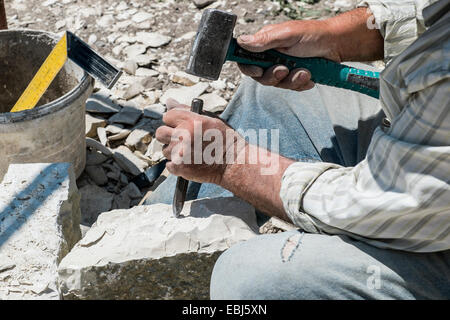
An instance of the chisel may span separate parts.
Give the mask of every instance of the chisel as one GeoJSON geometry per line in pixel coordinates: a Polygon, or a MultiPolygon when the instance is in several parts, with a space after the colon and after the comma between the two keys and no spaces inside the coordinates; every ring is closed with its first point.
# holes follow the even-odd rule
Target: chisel
{"type": "MultiPolygon", "coordinates": [[[[178,217],[183,209],[186,197],[189,181],[181,177],[178,177],[173,200],[173,213],[175,217],[178,217]]],[[[201,114],[203,109],[203,100],[199,99],[193,99],[191,106],[191,112],[198,113],[196,114],[201,114]]]]}

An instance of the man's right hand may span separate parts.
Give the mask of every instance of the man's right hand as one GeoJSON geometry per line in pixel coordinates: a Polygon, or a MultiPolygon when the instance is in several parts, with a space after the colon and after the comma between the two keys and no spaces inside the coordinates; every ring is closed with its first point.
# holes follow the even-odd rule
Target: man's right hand
{"type": "MultiPolygon", "coordinates": [[[[367,22],[373,15],[365,8],[358,8],[327,20],[314,20],[292,21],[266,26],[253,35],[243,35],[238,38],[238,44],[249,51],[260,52],[272,49],[293,56],[306,58],[311,57],[322,57],[336,62],[349,61],[371,61],[383,58],[383,39],[378,30],[372,30],[367,27],[367,22]]],[[[261,67],[239,64],[240,70],[262,84],[299,91],[311,89],[314,85],[309,71],[305,69],[295,69],[290,72],[287,67],[280,65],[273,66],[264,71],[261,67]]]]}
{"type": "MultiPolygon", "coordinates": [[[[321,57],[340,62],[340,58],[334,51],[330,42],[325,21],[289,21],[284,23],[266,26],[253,35],[243,35],[238,38],[238,44],[245,49],[254,52],[259,52],[274,49],[278,51],[292,56],[301,57],[321,57]]],[[[309,71],[305,69],[295,69],[290,72],[286,66],[280,65],[276,65],[264,71],[262,68],[256,66],[239,64],[240,69],[244,74],[253,78],[262,84],[287,89],[301,91],[310,89],[315,86],[311,79],[311,75],[309,71]]]]}

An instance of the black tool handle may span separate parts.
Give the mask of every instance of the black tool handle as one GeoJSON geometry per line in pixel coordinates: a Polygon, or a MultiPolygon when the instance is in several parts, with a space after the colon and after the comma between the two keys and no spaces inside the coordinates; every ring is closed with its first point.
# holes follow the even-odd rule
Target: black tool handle
{"type": "MultiPolygon", "coordinates": [[[[186,198],[189,181],[181,177],[178,177],[174,196],[173,201],[173,212],[175,217],[178,217],[183,208],[186,198]]],[[[196,114],[201,114],[203,109],[203,100],[199,99],[193,99],[191,106],[191,112],[198,113],[196,114]]]]}

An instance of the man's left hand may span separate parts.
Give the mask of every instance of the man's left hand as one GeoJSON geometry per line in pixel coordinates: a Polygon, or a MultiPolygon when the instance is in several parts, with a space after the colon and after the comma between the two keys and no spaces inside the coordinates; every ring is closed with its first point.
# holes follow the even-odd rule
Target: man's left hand
{"type": "Polygon", "coordinates": [[[198,114],[191,112],[188,106],[181,104],[174,100],[170,99],[167,102],[168,112],[164,114],[163,119],[165,125],[157,129],[156,134],[157,140],[164,144],[163,154],[169,161],[166,166],[170,173],[184,178],[188,180],[203,183],[212,183],[220,185],[223,176],[227,167],[227,152],[232,148],[236,155],[240,151],[235,149],[238,140],[241,139],[241,145],[245,147],[245,141],[230,127],[220,119],[198,114]]]}

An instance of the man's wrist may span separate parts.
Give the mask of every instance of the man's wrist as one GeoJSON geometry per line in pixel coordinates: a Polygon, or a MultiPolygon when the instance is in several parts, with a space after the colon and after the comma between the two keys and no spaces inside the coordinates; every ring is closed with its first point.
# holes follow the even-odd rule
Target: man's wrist
{"type": "Polygon", "coordinates": [[[329,39],[330,49],[339,57],[339,61],[373,61],[383,58],[384,50],[384,41],[379,30],[373,29],[369,29],[368,22],[372,17],[372,13],[365,8],[358,8],[329,19],[325,20],[326,28],[329,39]]]}
{"type": "Polygon", "coordinates": [[[220,180],[219,185],[228,190],[233,187],[236,183],[236,179],[242,179],[242,169],[245,164],[247,156],[249,152],[249,143],[245,141],[242,137],[236,136],[235,141],[232,146],[228,146],[226,156],[223,174],[220,180]]]}

